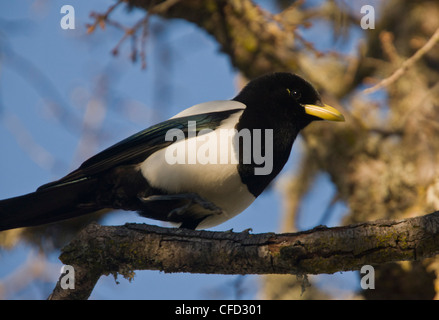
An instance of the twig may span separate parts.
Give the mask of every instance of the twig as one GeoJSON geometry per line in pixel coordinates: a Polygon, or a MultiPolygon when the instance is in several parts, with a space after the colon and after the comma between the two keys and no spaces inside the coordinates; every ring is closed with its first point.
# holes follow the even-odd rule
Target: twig
{"type": "Polygon", "coordinates": [[[387,31],[384,31],[380,33],[380,39],[382,44],[382,48],[384,52],[388,57],[391,62],[399,65],[403,59],[400,57],[393,43],[393,41],[394,37],[392,33],[387,31]]]}
{"type": "Polygon", "coordinates": [[[100,14],[93,12],[90,15],[90,17],[95,18],[95,22],[92,24],[86,24],[87,29],[87,33],[92,33],[96,28],[98,24],[103,30],[105,27],[105,23],[108,19],[109,15],[117,8],[117,6],[123,2],[123,0],[119,0],[114,4],[109,7],[105,13],[101,14],[100,14]]]}
{"type": "Polygon", "coordinates": [[[162,14],[166,12],[172,7],[177,4],[181,0],[166,0],[161,3],[157,4],[150,9],[151,13],[158,14],[162,14]]]}
{"type": "Polygon", "coordinates": [[[425,44],[425,45],[418,50],[413,56],[403,62],[401,66],[390,76],[382,80],[374,86],[363,91],[364,94],[370,94],[390,85],[396,81],[425,54],[434,47],[434,46],[439,40],[439,27],[429,40],[425,44]]]}
{"type": "Polygon", "coordinates": [[[124,32],[123,35],[116,45],[111,51],[114,56],[118,55],[121,45],[129,38],[131,38],[132,42],[130,57],[133,63],[137,61],[139,54],[138,46],[140,47],[140,56],[142,69],[146,69],[146,43],[148,35],[149,19],[152,14],[163,14],[173,6],[177,4],[181,0],[168,0],[155,5],[153,0],[150,4],[147,9],[144,17],[139,20],[131,27],[126,27],[117,21],[109,18],[111,13],[116,9],[118,5],[126,1],[120,0],[108,8],[106,12],[102,14],[93,12],[89,15],[96,20],[91,24],[87,24],[87,33],[91,33],[95,31],[96,27],[99,26],[103,29],[105,28],[106,24],[110,25],[124,32]],[[137,33],[141,28],[142,30],[139,44],[138,44],[137,33]]]}

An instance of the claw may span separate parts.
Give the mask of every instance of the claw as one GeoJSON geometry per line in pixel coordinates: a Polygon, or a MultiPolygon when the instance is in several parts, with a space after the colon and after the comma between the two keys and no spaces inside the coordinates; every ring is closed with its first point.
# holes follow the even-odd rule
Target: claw
{"type": "Polygon", "coordinates": [[[249,233],[253,231],[253,229],[252,228],[248,228],[242,231],[241,232],[241,233],[246,234],[251,234],[249,233]]]}
{"type": "Polygon", "coordinates": [[[180,207],[176,208],[172,210],[168,213],[167,218],[171,220],[175,217],[184,215],[184,213],[188,210],[192,203],[193,202],[189,202],[184,205],[180,207]]]}

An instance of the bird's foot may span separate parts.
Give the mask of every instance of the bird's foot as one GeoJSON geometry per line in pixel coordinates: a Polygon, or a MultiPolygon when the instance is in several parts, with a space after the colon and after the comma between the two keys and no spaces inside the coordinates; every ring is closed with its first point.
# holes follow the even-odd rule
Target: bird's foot
{"type": "Polygon", "coordinates": [[[185,194],[161,195],[153,195],[145,198],[141,198],[141,202],[158,201],[184,201],[183,205],[172,210],[168,214],[168,219],[173,220],[173,218],[184,215],[193,205],[198,205],[203,208],[211,212],[210,214],[219,215],[224,211],[211,202],[207,200],[195,193],[183,193],[185,194]]]}

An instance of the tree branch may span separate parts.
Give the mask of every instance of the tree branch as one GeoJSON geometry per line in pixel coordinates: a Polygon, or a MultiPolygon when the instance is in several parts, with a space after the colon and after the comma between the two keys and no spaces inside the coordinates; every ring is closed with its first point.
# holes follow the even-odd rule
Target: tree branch
{"type": "Polygon", "coordinates": [[[370,94],[390,85],[396,81],[410,68],[420,59],[428,52],[434,47],[439,40],[439,27],[426,43],[418,50],[417,50],[415,54],[403,62],[401,66],[397,69],[388,77],[382,80],[378,83],[372,87],[363,90],[363,94],[370,94]]]}
{"type": "Polygon", "coordinates": [[[127,224],[123,226],[100,226],[93,223],[86,228],[68,245],[62,251],[60,259],[65,265],[72,265],[75,269],[75,289],[61,289],[59,280],[50,299],[87,299],[101,275],[121,274],[131,280],[134,270],[158,270],[166,272],[181,272],[219,274],[317,274],[356,270],[367,264],[374,265],[397,261],[416,261],[439,254],[439,211],[427,215],[398,221],[383,220],[333,228],[319,227],[304,232],[279,234],[270,233],[256,234],[226,232],[196,231],[181,229],[165,228],[142,224],[127,224]]]}
{"type": "MultiPolygon", "coordinates": [[[[300,20],[293,25],[287,27],[285,23],[279,23],[280,17],[271,14],[249,0],[226,0],[206,1],[192,0],[176,1],[170,0],[166,1],[154,0],[127,0],[128,5],[141,8],[152,14],[156,14],[164,18],[179,18],[194,23],[214,37],[220,46],[222,51],[231,58],[231,63],[249,78],[255,77],[265,73],[276,71],[298,70],[298,61],[296,43],[300,43],[307,48],[310,43],[305,43],[303,39],[297,36],[297,28],[306,22],[300,20]]],[[[303,16],[302,20],[307,19],[303,16]]]]}

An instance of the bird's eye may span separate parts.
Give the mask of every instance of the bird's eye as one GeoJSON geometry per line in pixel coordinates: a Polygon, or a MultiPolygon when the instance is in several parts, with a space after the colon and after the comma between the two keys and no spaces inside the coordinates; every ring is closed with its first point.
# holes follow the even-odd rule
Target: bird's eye
{"type": "Polygon", "coordinates": [[[287,89],[288,94],[296,100],[299,100],[301,98],[301,94],[300,91],[296,90],[287,89]]]}

